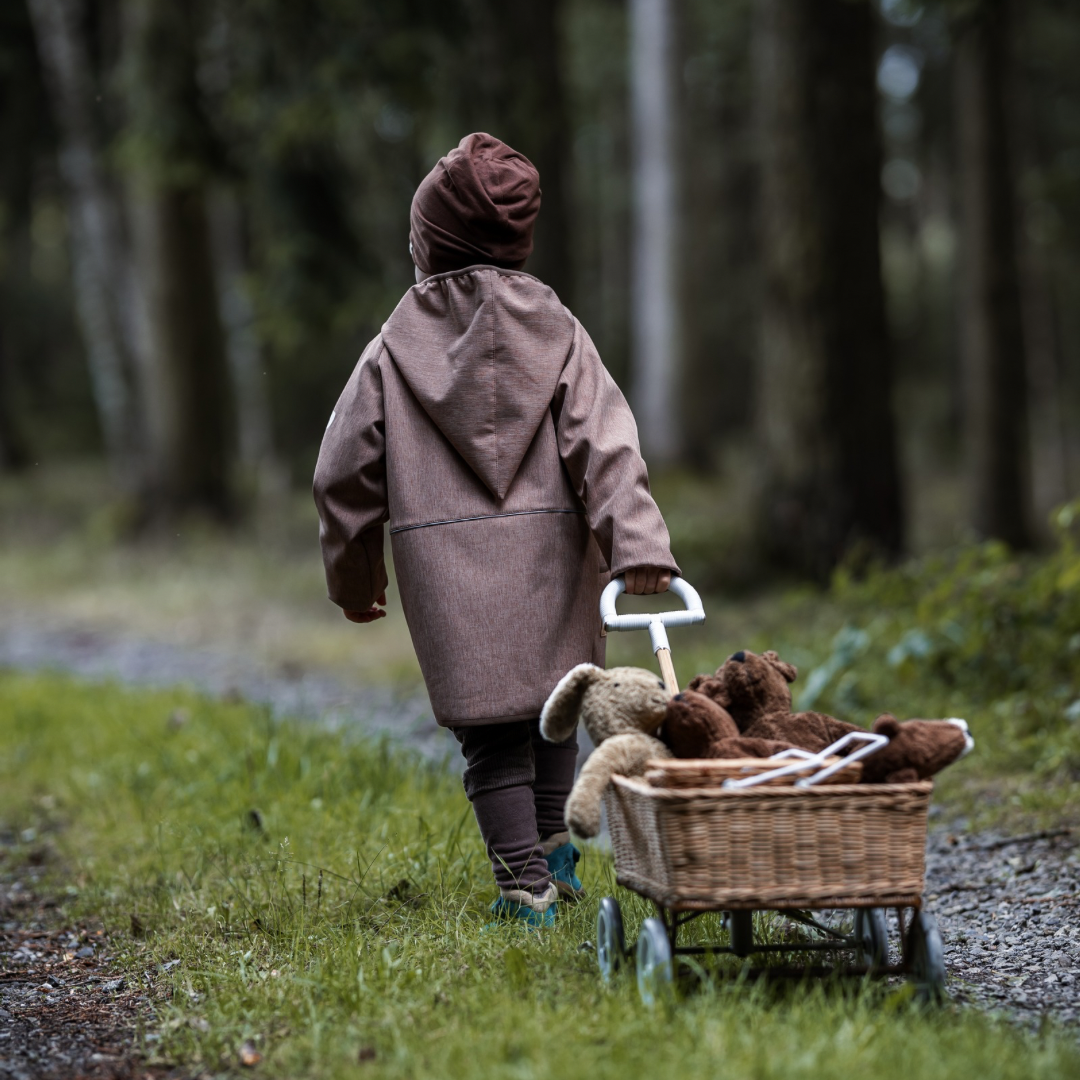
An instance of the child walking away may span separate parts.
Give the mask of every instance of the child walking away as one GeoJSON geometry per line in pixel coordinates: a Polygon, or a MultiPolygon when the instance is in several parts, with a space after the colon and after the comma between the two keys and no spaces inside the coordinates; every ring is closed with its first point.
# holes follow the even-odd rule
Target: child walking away
{"type": "Polygon", "coordinates": [[[628,592],[663,592],[676,569],[666,526],[651,496],[632,414],[580,324],[545,284],[523,272],[541,199],[538,173],[527,159],[487,133],[467,135],[423,180],[412,201],[410,243],[417,280],[362,355],[333,412],[324,436],[314,479],[329,596],[352,622],[368,623],[386,614],[383,524],[388,525],[402,605],[438,723],[453,730],[466,760],[464,782],[501,892],[492,909],[498,916],[541,927],[554,923],[556,899],[583,895],[563,810],[575,774],[576,736],[557,746],[545,743],[538,731],[541,706],[560,678],[579,662],[605,663],[597,600],[608,575],[626,574],[628,592]]]}

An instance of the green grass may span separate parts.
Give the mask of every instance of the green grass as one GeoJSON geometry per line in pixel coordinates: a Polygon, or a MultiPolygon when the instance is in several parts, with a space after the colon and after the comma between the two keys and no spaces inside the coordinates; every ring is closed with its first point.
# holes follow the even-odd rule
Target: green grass
{"type": "MultiPolygon", "coordinates": [[[[486,906],[493,897],[489,868],[458,779],[447,770],[397,749],[301,724],[273,721],[260,710],[172,693],[142,693],[11,674],[0,676],[0,822],[30,845],[51,850],[52,884],[75,914],[91,912],[106,920],[120,962],[137,971],[175,958],[181,962],[160,977],[174,988],[151,1053],[217,1073],[236,1070],[240,1044],[253,1038],[264,1056],[258,1075],[314,1078],[355,1076],[552,1077],[698,1076],[935,1078],[1064,1077],[1080,1073],[1075,1033],[1022,1034],[1006,1023],[950,1006],[936,1013],[920,1012],[903,992],[881,986],[842,993],[811,985],[780,996],[713,979],[668,1009],[646,1010],[628,978],[603,988],[582,942],[592,937],[596,898],[614,890],[610,861],[591,850],[582,865],[592,899],[562,912],[555,930],[530,936],[514,929],[484,932],[486,906]]],[[[623,892],[632,936],[645,905],[623,892]]]]}

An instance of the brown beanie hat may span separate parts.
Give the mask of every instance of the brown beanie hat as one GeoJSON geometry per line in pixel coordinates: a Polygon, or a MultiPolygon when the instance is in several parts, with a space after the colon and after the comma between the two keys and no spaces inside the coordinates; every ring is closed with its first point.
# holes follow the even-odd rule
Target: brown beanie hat
{"type": "Polygon", "coordinates": [[[419,186],[413,198],[410,216],[410,238],[413,260],[423,273],[438,274],[478,263],[491,264],[510,269],[519,269],[533,250],[533,230],[541,199],[538,171],[526,157],[487,133],[473,133],[463,138],[458,146],[438,162],[419,186]]]}

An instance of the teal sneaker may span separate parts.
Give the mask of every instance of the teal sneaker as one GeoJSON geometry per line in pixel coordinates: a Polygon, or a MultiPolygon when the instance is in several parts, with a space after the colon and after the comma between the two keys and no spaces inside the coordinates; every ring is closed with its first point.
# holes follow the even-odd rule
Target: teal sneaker
{"type": "Polygon", "coordinates": [[[550,928],[555,925],[556,917],[555,903],[559,896],[556,886],[552,882],[543,893],[538,896],[527,890],[517,889],[501,889],[501,895],[490,907],[491,912],[495,915],[497,922],[489,924],[484,929],[492,929],[498,926],[516,922],[524,925],[526,929],[535,930],[550,928]]]}
{"type": "Polygon", "coordinates": [[[581,852],[569,840],[569,832],[564,832],[550,837],[544,844],[544,852],[548,867],[561,899],[575,901],[584,898],[586,893],[576,873],[576,866],[581,858],[581,852]]]}

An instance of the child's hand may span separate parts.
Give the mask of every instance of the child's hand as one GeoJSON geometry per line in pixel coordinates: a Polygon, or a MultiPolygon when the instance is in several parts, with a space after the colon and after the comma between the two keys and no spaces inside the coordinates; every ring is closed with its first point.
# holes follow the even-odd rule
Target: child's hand
{"type": "Polygon", "coordinates": [[[343,613],[346,619],[355,623],[365,624],[386,616],[385,606],[387,602],[385,591],[376,598],[375,604],[381,606],[374,606],[364,611],[343,609],[343,613]]]}
{"type": "Polygon", "coordinates": [[[671,573],[668,569],[646,566],[628,569],[624,575],[627,593],[635,595],[650,594],[666,592],[670,585],[671,573]]]}

